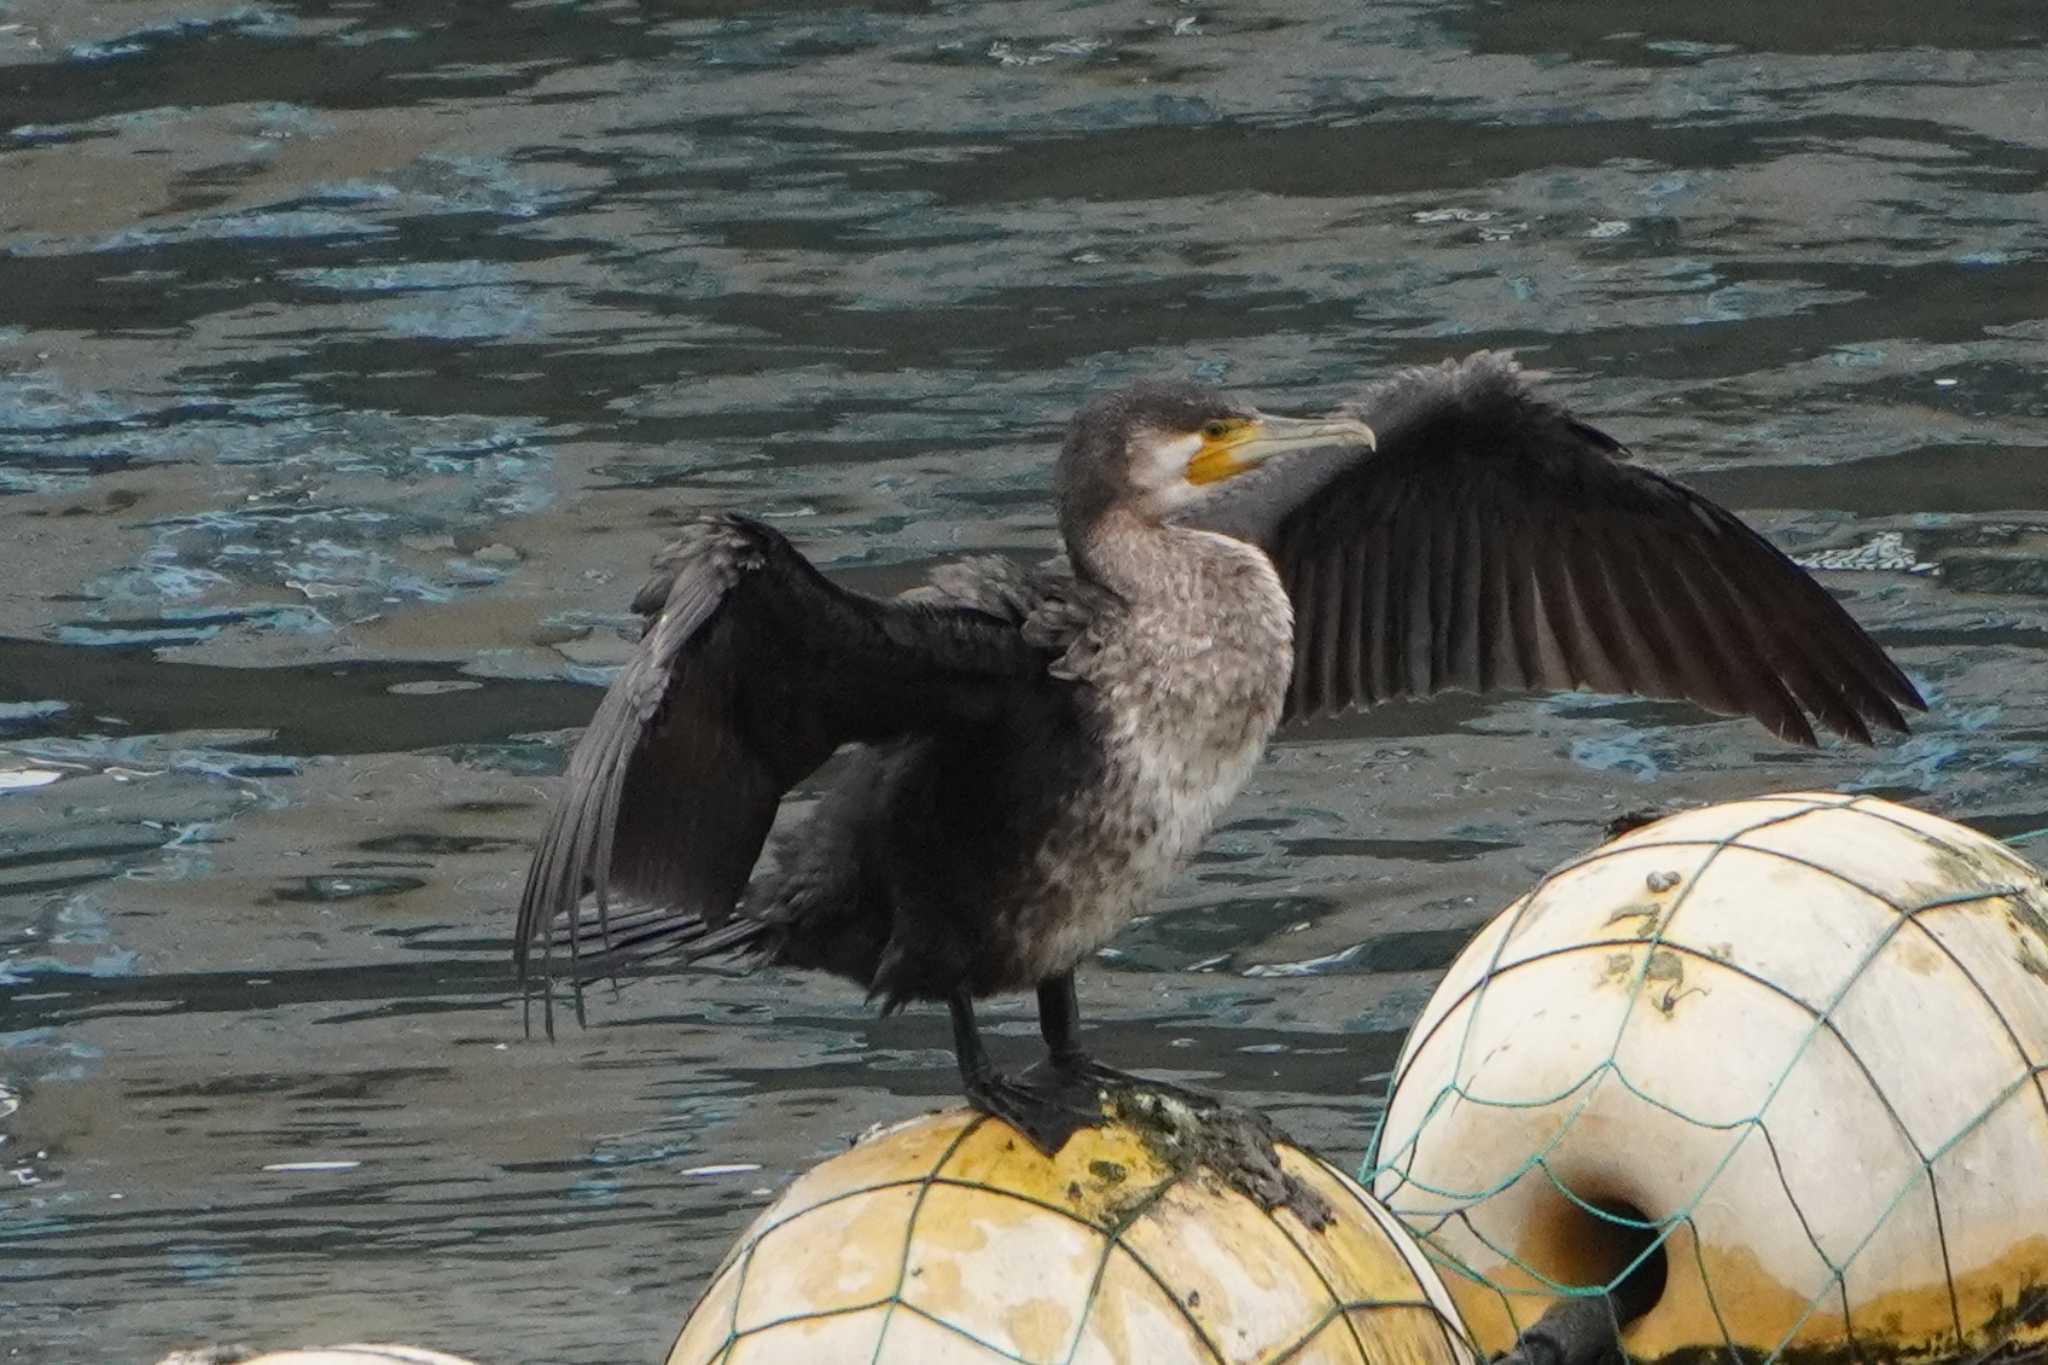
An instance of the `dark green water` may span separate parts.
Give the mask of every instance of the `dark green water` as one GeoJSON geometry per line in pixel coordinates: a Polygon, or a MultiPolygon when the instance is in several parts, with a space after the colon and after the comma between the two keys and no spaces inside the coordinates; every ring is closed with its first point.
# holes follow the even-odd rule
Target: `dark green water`
{"type": "MultiPolygon", "coordinates": [[[[1753,726],[1611,699],[1443,699],[1332,723],[1279,746],[1196,868],[1085,977],[1082,994],[1103,1053],[1257,1103],[1342,1161],[1357,1157],[1402,1029],[1467,931],[1624,809],[1810,784],[1881,791],[2008,834],[2048,825],[2048,16],[2034,3],[1648,6],[1575,3],[834,4],[0,0],[0,768],[59,774],[0,803],[0,1359],[139,1362],[183,1341],[401,1338],[511,1363],[656,1359],[724,1244],[791,1171],[954,1092],[940,1017],[870,1018],[851,989],[801,977],[687,974],[637,984],[555,1045],[526,1042],[504,958],[510,904],[572,730],[591,712],[644,560],[688,509],[733,506],[774,517],[824,565],[888,589],[944,554],[1050,545],[1046,462],[1064,416],[1094,389],[1140,373],[1193,373],[1281,410],[1329,405],[1384,367],[1509,346],[1588,416],[1810,557],[1936,702],[1913,738],[1878,751],[1789,751],[1753,726]]],[[[1001,1046],[1026,1056],[1034,1026],[1022,1002],[996,1009],[1001,1046]]]]}

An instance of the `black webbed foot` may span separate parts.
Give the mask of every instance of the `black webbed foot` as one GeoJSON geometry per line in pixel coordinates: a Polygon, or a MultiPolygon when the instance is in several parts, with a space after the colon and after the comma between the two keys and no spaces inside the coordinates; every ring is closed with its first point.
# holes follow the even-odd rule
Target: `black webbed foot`
{"type": "MultiPolygon", "coordinates": [[[[1165,1101],[1183,1106],[1193,1116],[1204,1119],[1233,1111],[1225,1102],[1206,1093],[1155,1081],[1111,1067],[1083,1054],[1074,1053],[1045,1059],[1020,1074],[1010,1077],[986,1068],[980,1075],[966,1078],[965,1091],[971,1104],[1022,1131],[1045,1156],[1055,1156],[1077,1130],[1113,1123],[1122,1111],[1119,1101],[1127,1096],[1142,1096],[1149,1106],[1165,1101]]],[[[1244,1119],[1263,1124],[1258,1115],[1243,1115],[1244,1119]]]]}
{"type": "Polygon", "coordinates": [[[1142,1093],[1180,1104],[1199,1116],[1219,1113],[1229,1107],[1212,1095],[1159,1082],[1105,1065],[1086,1053],[1080,1045],[1080,1026],[1072,972],[1049,979],[1037,988],[1041,1031],[1048,1050],[1048,1057],[1026,1076],[1056,1075],[1067,1088],[1085,1085],[1113,1096],[1125,1093],[1142,1093]]]}
{"type": "Polygon", "coordinates": [[[1156,1143],[1175,1163],[1202,1164],[1266,1209],[1287,1207],[1310,1228],[1324,1228],[1334,1215],[1326,1200],[1285,1168],[1277,1147],[1283,1136],[1265,1116],[1228,1105],[1213,1096],[1131,1075],[1096,1061],[1079,1048],[1070,976],[1041,986],[1041,1022],[1049,1053],[1045,1060],[1018,1076],[1005,1076],[992,1066],[976,1031],[972,1000],[963,990],[949,999],[963,1088],[970,1103],[1022,1133],[1047,1159],[1054,1159],[1079,1130],[1119,1123],[1137,1128],[1149,1148],[1156,1143]]]}
{"type": "Polygon", "coordinates": [[[1042,1062],[1017,1076],[1004,1075],[991,1068],[963,1079],[967,1099],[975,1107],[1007,1123],[1028,1138],[1041,1153],[1054,1157],[1077,1131],[1111,1122],[1102,1105],[1103,1087],[1086,1075],[1062,1071],[1042,1062]]]}
{"type": "Polygon", "coordinates": [[[1099,1093],[1140,1092],[1174,1101],[1199,1114],[1217,1113],[1229,1107],[1222,1099],[1207,1093],[1174,1085],[1111,1067],[1084,1053],[1072,1052],[1061,1056],[1050,1057],[1033,1069],[1029,1075],[1045,1069],[1071,1078],[1068,1084],[1085,1083],[1099,1093]]]}
{"type": "MultiPolygon", "coordinates": [[[[1213,1096],[1122,1072],[1073,1051],[1044,1060],[1018,1076],[1006,1077],[987,1069],[967,1080],[967,1096],[976,1107],[1005,1121],[1051,1160],[1080,1129],[1118,1124],[1134,1127],[1182,1161],[1203,1164],[1266,1209],[1288,1207],[1310,1228],[1324,1228],[1333,1216],[1326,1199],[1284,1169],[1276,1145],[1285,1138],[1264,1115],[1231,1106],[1213,1096]]],[[[1556,1365],[1585,1365],[1575,1361],[1556,1365]]]]}
{"type": "Polygon", "coordinates": [[[965,1096],[976,1108],[1002,1119],[1027,1136],[1043,1155],[1054,1157],[1076,1131],[1117,1122],[1128,1097],[1144,1111],[1172,1119],[1161,1111],[1181,1108],[1196,1127],[1221,1118],[1232,1131],[1250,1135],[1268,1147],[1277,1133],[1262,1116],[1234,1109],[1212,1095],[1152,1080],[1105,1065],[1082,1051],[1071,974],[1064,974],[1039,987],[1041,1029],[1049,1050],[1045,1059],[1019,1075],[1004,1075],[993,1067],[978,1037],[971,998],[963,991],[948,999],[965,1096]]]}

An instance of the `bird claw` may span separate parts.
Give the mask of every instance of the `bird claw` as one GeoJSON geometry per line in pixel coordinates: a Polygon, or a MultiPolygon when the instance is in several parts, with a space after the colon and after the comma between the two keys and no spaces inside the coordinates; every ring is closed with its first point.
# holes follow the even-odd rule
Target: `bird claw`
{"type": "Polygon", "coordinates": [[[1001,1120],[1025,1136],[1045,1156],[1054,1158],[1076,1132],[1084,1128],[1103,1126],[1112,1120],[1102,1104],[1103,1087],[1085,1075],[1070,1073],[1042,1063],[1017,1076],[1010,1076],[991,1071],[966,1083],[966,1097],[975,1108],[1001,1120]]]}
{"type": "Polygon", "coordinates": [[[1099,1093],[1138,1093],[1171,1100],[1198,1114],[1216,1113],[1229,1107],[1222,1100],[1205,1092],[1189,1089],[1120,1070],[1083,1054],[1062,1060],[1048,1059],[1032,1069],[1028,1076],[1042,1068],[1056,1071],[1092,1086],[1099,1093]]]}
{"type": "Polygon", "coordinates": [[[1147,1095],[1175,1102],[1200,1115],[1222,1112],[1227,1106],[1213,1096],[1117,1070],[1084,1055],[1044,1059],[1019,1075],[1008,1076],[992,1071],[966,1085],[967,1099],[978,1109],[1000,1119],[1027,1137],[1042,1154],[1053,1158],[1080,1129],[1104,1126],[1116,1120],[1117,1107],[1108,1101],[1121,1094],[1147,1095]]]}

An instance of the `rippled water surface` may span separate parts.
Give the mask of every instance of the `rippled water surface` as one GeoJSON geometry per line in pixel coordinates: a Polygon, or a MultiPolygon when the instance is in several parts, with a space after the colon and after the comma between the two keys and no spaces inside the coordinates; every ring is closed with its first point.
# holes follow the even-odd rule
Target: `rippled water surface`
{"type": "MultiPolygon", "coordinates": [[[[529,1043],[505,962],[509,907],[569,741],[623,650],[624,603],[674,519],[697,507],[755,510],[859,585],[894,589],[947,553],[1048,547],[1047,462],[1063,417],[1090,391],[1141,372],[1193,373],[1281,410],[1331,404],[1386,366],[1509,346],[1594,420],[1808,556],[1935,701],[1912,738],[1877,751],[1785,749],[1753,725],[1611,699],[1441,699],[1334,722],[1280,744],[1195,868],[1083,976],[1083,1001],[1105,1053],[1254,1102],[1342,1161],[1357,1159],[1401,1031],[1468,930],[1623,810],[1804,784],[1891,793],[2007,835],[2048,826],[2048,13],[2032,0],[1650,7],[1614,0],[1369,3],[462,3],[457,0],[0,0],[0,769],[49,775],[0,794],[1,1352],[36,1361],[141,1361],[185,1340],[413,1339],[500,1363],[656,1359],[723,1245],[789,1173],[955,1091],[941,1016],[874,1019],[846,986],[780,975],[671,974],[594,1002],[594,1028],[529,1043]]],[[[996,1006],[1000,1049],[1028,1056],[1035,1029],[1023,1001],[996,1006]]]]}

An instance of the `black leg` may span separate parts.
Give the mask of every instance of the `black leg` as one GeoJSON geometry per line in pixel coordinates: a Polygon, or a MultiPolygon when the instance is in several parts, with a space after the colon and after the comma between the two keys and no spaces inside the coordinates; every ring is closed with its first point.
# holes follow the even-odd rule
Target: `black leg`
{"type": "Polygon", "coordinates": [[[1026,1073],[1025,1080],[1054,1081],[1070,1089],[1142,1090],[1176,1099],[1199,1111],[1215,1110],[1220,1102],[1203,1093],[1151,1080],[1106,1065],[1094,1059],[1081,1047],[1078,1008],[1073,975],[1070,971],[1043,981],[1037,989],[1041,1034],[1048,1049],[1048,1060],[1026,1073]]]}
{"type": "Polygon", "coordinates": [[[971,1098],[978,1086],[983,1086],[995,1078],[994,1070],[979,1035],[971,997],[962,991],[951,996],[948,1001],[952,1021],[954,1046],[963,1084],[971,1098]]]}
{"type": "Polygon", "coordinates": [[[1055,1068],[1068,1069],[1089,1060],[1080,1045],[1078,1009],[1073,976],[1070,971],[1049,979],[1037,988],[1041,1034],[1055,1068]]]}
{"type": "Polygon", "coordinates": [[[1075,1025],[1071,980],[1067,981],[1064,1010],[1059,1009],[1059,993],[1051,983],[1041,994],[1041,1003],[1051,1000],[1056,1008],[1045,1017],[1059,1021],[1048,1035],[1048,1045],[1076,1062],[1072,1069],[1040,1066],[1019,1077],[1004,1076],[995,1069],[979,1036],[971,997],[962,991],[948,998],[956,1056],[966,1097],[977,1108],[1007,1122],[1048,1156],[1055,1155],[1078,1128],[1103,1124],[1099,1087],[1085,1070],[1086,1060],[1075,1048],[1061,1052],[1053,1037],[1071,1038],[1075,1025]]]}
{"type": "MultiPolygon", "coordinates": [[[[1133,1120],[1132,1113],[1148,1113],[1177,1130],[1186,1121],[1196,1124],[1215,1148],[1211,1156],[1226,1179],[1267,1208],[1290,1206],[1312,1229],[1326,1226],[1332,1215],[1327,1203],[1284,1170],[1274,1147],[1277,1131],[1262,1115],[1227,1107],[1214,1097],[1121,1072],[1093,1060],[1081,1047],[1077,1000],[1071,971],[1043,981],[1037,989],[1041,1034],[1048,1050],[1046,1059],[1013,1079],[994,1071],[976,1030],[972,1000],[963,993],[950,998],[956,1051],[967,1096],[974,1106],[1008,1123],[1048,1157],[1055,1157],[1078,1130],[1133,1120]],[[1156,1107],[1164,1100],[1178,1104],[1186,1113],[1178,1119],[1156,1107]],[[1142,1107],[1135,1111],[1124,1106],[1135,1098],[1142,1107]]],[[[1554,1361],[1529,1356],[1514,1365],[1604,1365],[1608,1362],[1554,1361]]]]}

